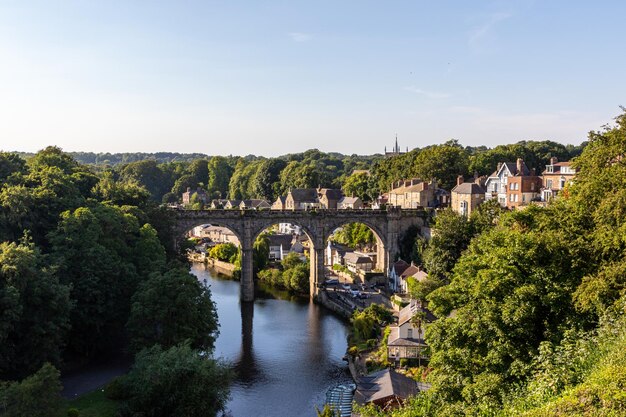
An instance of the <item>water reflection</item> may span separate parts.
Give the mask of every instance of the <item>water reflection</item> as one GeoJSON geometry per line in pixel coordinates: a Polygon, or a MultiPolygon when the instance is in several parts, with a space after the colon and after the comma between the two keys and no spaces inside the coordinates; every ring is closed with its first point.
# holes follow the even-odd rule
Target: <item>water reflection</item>
{"type": "Polygon", "coordinates": [[[254,302],[240,302],[241,318],[241,349],[238,357],[233,366],[237,376],[237,380],[241,385],[246,386],[259,382],[262,378],[261,371],[256,363],[253,348],[253,326],[254,306],[254,302]]]}
{"type": "Polygon", "coordinates": [[[237,417],[260,416],[315,416],[315,405],[322,405],[327,387],[350,378],[342,358],[345,352],[347,331],[345,324],[322,308],[306,299],[294,297],[288,293],[259,286],[255,303],[243,303],[239,301],[239,282],[216,278],[201,265],[195,265],[191,271],[201,279],[207,279],[217,308],[220,324],[220,334],[216,342],[215,353],[232,363],[237,375],[232,387],[232,397],[227,407],[229,416],[237,417]]]}

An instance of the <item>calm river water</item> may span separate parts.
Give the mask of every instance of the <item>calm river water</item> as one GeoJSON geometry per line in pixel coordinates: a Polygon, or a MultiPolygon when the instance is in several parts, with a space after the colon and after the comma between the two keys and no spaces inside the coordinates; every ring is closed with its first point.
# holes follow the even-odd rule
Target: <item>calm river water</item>
{"type": "Polygon", "coordinates": [[[258,288],[255,303],[239,303],[239,282],[218,278],[202,264],[193,264],[191,271],[202,281],[206,279],[217,307],[220,325],[220,334],[216,343],[215,356],[224,358],[232,364],[238,374],[231,390],[232,398],[227,407],[227,416],[246,417],[315,416],[315,406],[322,407],[326,391],[330,386],[350,379],[346,364],[342,359],[347,347],[347,327],[342,321],[321,307],[310,302],[275,291],[269,292],[258,288]]]}

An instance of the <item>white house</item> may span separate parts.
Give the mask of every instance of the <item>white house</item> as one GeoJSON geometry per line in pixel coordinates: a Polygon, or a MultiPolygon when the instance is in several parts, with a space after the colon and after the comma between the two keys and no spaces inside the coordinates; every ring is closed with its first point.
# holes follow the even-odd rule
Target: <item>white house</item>
{"type": "Polygon", "coordinates": [[[425,328],[427,323],[433,322],[436,318],[429,310],[422,305],[419,301],[412,299],[407,306],[400,310],[398,324],[390,327],[390,333],[388,339],[388,361],[398,361],[401,359],[411,359],[424,358],[424,351],[427,346],[424,340],[425,328]],[[422,318],[422,322],[419,327],[412,323],[411,320],[416,313],[421,313],[422,318]]]}

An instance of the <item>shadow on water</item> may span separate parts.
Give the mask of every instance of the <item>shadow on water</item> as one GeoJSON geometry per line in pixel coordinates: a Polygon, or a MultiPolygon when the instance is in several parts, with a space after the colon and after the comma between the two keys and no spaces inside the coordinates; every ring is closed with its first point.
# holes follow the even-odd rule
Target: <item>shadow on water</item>
{"type": "Polygon", "coordinates": [[[257,283],[255,302],[240,302],[240,282],[216,276],[202,265],[193,265],[192,272],[202,281],[206,280],[211,289],[212,297],[217,307],[220,325],[220,334],[216,342],[215,354],[231,363],[236,373],[236,377],[231,388],[231,399],[227,406],[227,415],[235,417],[261,416],[315,416],[315,405],[321,406],[328,388],[349,378],[346,364],[342,361],[347,345],[347,328],[345,323],[319,305],[312,303],[308,296],[299,296],[257,283]]]}
{"type": "Polygon", "coordinates": [[[233,368],[236,373],[237,380],[243,387],[263,381],[262,371],[257,365],[253,348],[253,328],[254,306],[254,302],[240,302],[241,316],[241,349],[238,357],[233,363],[233,368]]]}

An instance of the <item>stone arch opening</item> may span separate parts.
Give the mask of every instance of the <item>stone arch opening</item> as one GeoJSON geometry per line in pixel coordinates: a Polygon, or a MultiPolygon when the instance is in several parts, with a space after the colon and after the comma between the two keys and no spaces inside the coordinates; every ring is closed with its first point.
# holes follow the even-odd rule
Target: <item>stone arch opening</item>
{"type": "Polygon", "coordinates": [[[186,245],[191,260],[202,262],[213,268],[218,272],[226,275],[233,276],[236,271],[236,264],[241,256],[243,237],[241,233],[236,228],[221,222],[197,222],[184,225],[180,228],[183,232],[179,234],[178,239],[185,239],[194,241],[195,246],[190,247],[186,245]],[[225,246],[234,246],[236,251],[231,253],[225,246]],[[222,246],[221,250],[216,250],[211,254],[212,250],[222,246]]]}
{"type": "Polygon", "coordinates": [[[384,234],[375,225],[360,219],[356,221],[346,221],[335,223],[329,229],[326,237],[325,256],[325,267],[328,275],[339,275],[345,278],[351,277],[357,281],[365,281],[377,276],[382,277],[378,280],[384,283],[384,277],[387,271],[388,260],[387,247],[384,234]],[[341,270],[343,274],[336,273],[341,270]]]}
{"type": "Polygon", "coordinates": [[[317,261],[316,256],[315,234],[305,225],[299,222],[273,221],[256,227],[251,233],[254,249],[254,263],[255,277],[261,281],[290,290],[303,293],[309,292],[313,297],[316,293],[313,283],[317,283],[316,268],[317,261]],[[264,256],[263,250],[267,250],[267,263],[260,260],[258,256],[264,256]],[[309,269],[305,276],[303,272],[304,268],[309,269]],[[260,268],[265,264],[265,269],[260,268]]]}

